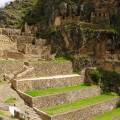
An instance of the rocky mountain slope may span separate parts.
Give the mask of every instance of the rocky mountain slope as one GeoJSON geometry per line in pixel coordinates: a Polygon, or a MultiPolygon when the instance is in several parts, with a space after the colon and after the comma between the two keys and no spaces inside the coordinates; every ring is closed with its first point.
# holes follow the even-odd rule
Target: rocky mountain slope
{"type": "Polygon", "coordinates": [[[3,27],[9,27],[16,28],[20,28],[24,20],[25,19],[23,19],[25,15],[29,13],[29,12],[32,8],[33,5],[34,7],[34,5],[36,1],[37,0],[14,0],[16,1],[12,2],[9,4],[4,8],[0,10],[0,26],[3,27]]]}
{"type": "Polygon", "coordinates": [[[2,18],[1,20],[4,24],[5,26],[10,27],[15,27],[24,28],[24,32],[29,32],[25,30],[27,26],[27,30],[32,26],[36,31],[32,31],[32,32],[36,33],[37,36],[47,39],[50,44],[52,44],[52,50],[51,52],[56,54],[69,53],[80,53],[84,53],[92,51],[96,48],[90,49],[96,44],[97,40],[106,39],[109,41],[105,44],[109,44],[107,49],[115,51],[118,51],[120,43],[119,40],[120,27],[119,29],[120,21],[119,13],[120,7],[120,2],[117,0],[90,0],[92,1],[86,0],[34,0],[36,1],[30,0],[23,0],[21,1],[16,1],[7,6],[2,10],[3,14],[1,14],[2,18]],[[13,10],[15,9],[16,11],[13,10]]]}

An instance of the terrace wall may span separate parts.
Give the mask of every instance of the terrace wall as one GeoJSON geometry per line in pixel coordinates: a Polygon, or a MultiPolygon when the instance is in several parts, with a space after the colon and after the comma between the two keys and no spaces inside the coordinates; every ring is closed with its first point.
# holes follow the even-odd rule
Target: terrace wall
{"type": "Polygon", "coordinates": [[[100,87],[95,86],[93,87],[93,86],[91,87],[78,90],[76,90],[68,92],[58,93],[60,94],[48,95],[44,96],[32,97],[20,91],[17,92],[20,94],[20,95],[29,106],[34,107],[41,108],[45,108],[54,106],[59,105],[65,103],[69,103],[74,102],[78,100],[86,98],[95,96],[100,95],[101,91],[100,87]]]}
{"type": "Polygon", "coordinates": [[[60,62],[53,62],[55,61],[51,62],[49,61],[48,62],[38,63],[40,62],[36,63],[35,63],[31,66],[34,66],[36,75],[36,77],[39,76],[46,76],[61,75],[72,74],[73,72],[73,70],[72,63],[68,61],[60,62]]]}
{"type": "Polygon", "coordinates": [[[45,108],[54,106],[59,105],[65,103],[69,103],[77,101],[81,99],[82,99],[95,96],[100,95],[101,91],[102,90],[98,87],[90,87],[92,88],[87,88],[79,90],[73,91],[68,92],[54,95],[50,95],[41,97],[35,97],[33,100],[33,106],[39,108],[45,108]]]}
{"type": "Polygon", "coordinates": [[[119,62],[115,61],[106,61],[103,63],[101,63],[101,67],[105,70],[110,71],[114,71],[118,73],[120,73],[120,62],[118,61],[119,62]]]}
{"type": "Polygon", "coordinates": [[[27,80],[14,80],[13,79],[12,84],[14,88],[14,89],[24,91],[22,92],[27,92],[25,91],[29,90],[44,89],[57,87],[61,87],[68,86],[77,85],[83,82],[85,80],[82,78],[79,77],[81,76],[77,76],[75,77],[61,78],[62,79],[57,78],[53,79],[46,79],[48,78],[44,79],[40,79],[34,80],[36,79],[30,80],[25,79],[27,80]]]}
{"type": "Polygon", "coordinates": [[[114,99],[107,101],[106,101],[93,105],[83,108],[75,110],[69,111],[71,112],[62,113],[58,115],[50,116],[51,115],[46,115],[46,113],[44,113],[35,108],[36,112],[43,118],[41,119],[48,120],[88,120],[92,117],[97,114],[103,113],[107,111],[109,111],[115,108],[116,108],[117,104],[118,103],[120,99],[118,98],[114,98],[114,99]]]}

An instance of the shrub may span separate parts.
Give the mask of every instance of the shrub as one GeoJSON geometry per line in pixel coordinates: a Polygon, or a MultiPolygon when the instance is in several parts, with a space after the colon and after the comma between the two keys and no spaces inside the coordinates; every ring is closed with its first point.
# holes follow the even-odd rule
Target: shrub
{"type": "Polygon", "coordinates": [[[97,69],[95,69],[91,71],[90,76],[94,85],[95,83],[96,85],[100,83],[102,75],[101,74],[99,70],[97,69]]]}
{"type": "Polygon", "coordinates": [[[120,94],[120,74],[115,72],[116,71],[112,71],[98,70],[100,71],[102,75],[101,80],[101,87],[104,93],[105,92],[115,92],[120,94]]]}

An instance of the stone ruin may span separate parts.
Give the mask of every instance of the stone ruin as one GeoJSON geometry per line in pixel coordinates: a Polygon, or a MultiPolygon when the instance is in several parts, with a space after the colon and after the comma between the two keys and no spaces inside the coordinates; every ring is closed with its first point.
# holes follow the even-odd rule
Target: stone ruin
{"type": "Polygon", "coordinates": [[[21,59],[32,58],[34,57],[40,59],[50,59],[50,56],[51,46],[46,43],[48,42],[44,39],[37,39],[35,35],[35,30],[34,32],[30,30],[32,29],[30,28],[33,28],[25,25],[25,31],[13,29],[5,28],[1,28],[0,31],[0,52],[1,50],[0,57],[3,58],[8,58],[21,59]]]}
{"type": "Polygon", "coordinates": [[[74,4],[67,2],[61,2],[56,8],[56,5],[53,5],[51,8],[52,13],[50,18],[49,19],[49,25],[52,25],[59,26],[65,23],[65,22],[74,21],[80,20],[83,21],[91,23],[97,23],[107,25],[105,24],[109,25],[110,23],[110,16],[113,14],[119,13],[119,7],[117,6],[119,1],[115,0],[108,0],[110,1],[104,0],[90,0],[92,1],[84,0],[80,0],[79,2],[74,4]]]}

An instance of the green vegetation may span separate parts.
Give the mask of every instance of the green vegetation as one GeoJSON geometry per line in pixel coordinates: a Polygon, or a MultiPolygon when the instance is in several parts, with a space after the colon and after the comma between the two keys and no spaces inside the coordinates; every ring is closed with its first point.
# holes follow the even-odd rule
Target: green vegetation
{"type": "Polygon", "coordinates": [[[102,76],[99,70],[97,69],[93,69],[95,70],[92,70],[90,74],[93,84],[97,84],[95,85],[99,84],[100,81],[102,76]]]}
{"type": "Polygon", "coordinates": [[[95,33],[98,32],[109,33],[118,34],[116,30],[116,29],[113,28],[113,27],[106,25],[107,26],[103,26],[100,24],[96,24],[85,22],[80,22],[82,21],[77,22],[75,21],[71,21],[71,23],[68,23],[64,25],[65,30],[68,31],[73,30],[71,29],[79,28],[83,31],[95,33]]]}
{"type": "Polygon", "coordinates": [[[43,111],[50,115],[54,115],[57,114],[62,113],[76,109],[87,107],[87,106],[99,103],[105,101],[118,97],[115,93],[111,93],[107,94],[104,94],[97,96],[81,100],[70,104],[66,104],[60,105],[53,107],[45,109],[42,109],[43,111]]]}
{"type": "Polygon", "coordinates": [[[2,84],[7,83],[5,81],[1,80],[0,81],[0,85],[4,85],[2,84]]]}
{"type": "Polygon", "coordinates": [[[12,4],[12,1],[11,4],[7,5],[1,12],[0,10],[0,19],[3,19],[3,23],[0,24],[3,24],[8,27],[20,28],[22,25],[24,21],[24,16],[25,18],[26,14],[30,14],[30,11],[32,11],[32,7],[36,4],[37,0],[27,0],[23,1],[25,0],[19,1],[15,0],[12,4]]]}
{"type": "Polygon", "coordinates": [[[108,71],[101,69],[95,69],[97,70],[92,70],[90,74],[89,74],[91,78],[92,81],[90,81],[90,84],[94,83],[92,84],[98,84],[102,87],[100,88],[104,91],[103,92],[107,93],[105,92],[115,92],[119,94],[120,94],[119,88],[120,86],[120,74],[115,72],[116,71],[108,71]]]}
{"type": "Polygon", "coordinates": [[[12,104],[16,103],[16,101],[17,99],[13,97],[11,97],[7,98],[4,102],[7,104],[12,104]]]}
{"type": "Polygon", "coordinates": [[[4,116],[8,117],[10,113],[6,111],[0,110],[0,116],[4,116]]]}
{"type": "MultiPolygon", "coordinates": [[[[0,110],[0,117],[2,117],[6,120],[6,119],[9,120],[17,120],[17,119],[12,117],[9,111],[0,110]]],[[[2,120],[1,118],[0,120],[2,120]]]]}
{"type": "Polygon", "coordinates": [[[52,60],[45,60],[35,61],[37,60],[33,61],[30,61],[30,63],[34,65],[35,64],[43,64],[52,63],[56,63],[60,64],[70,62],[70,60],[66,58],[62,57],[58,57],[52,60]]]}
{"type": "Polygon", "coordinates": [[[120,86],[120,74],[115,72],[116,71],[108,71],[101,69],[99,69],[99,71],[101,74],[101,79],[100,83],[101,87],[104,92],[115,92],[119,94],[120,94],[119,88],[120,86]]]}
{"type": "Polygon", "coordinates": [[[96,116],[93,120],[112,120],[116,119],[117,120],[119,117],[120,119],[120,108],[116,108],[118,109],[114,109],[113,111],[104,113],[104,114],[96,116]]]}
{"type": "Polygon", "coordinates": [[[85,67],[90,65],[91,61],[90,56],[86,55],[77,55],[73,57],[73,61],[74,73],[80,74],[81,70],[85,68],[85,67]]]}
{"type": "Polygon", "coordinates": [[[70,59],[66,57],[62,56],[64,57],[56,57],[53,61],[57,63],[65,63],[70,61],[70,59]]]}
{"type": "Polygon", "coordinates": [[[6,114],[1,110],[0,111],[0,117],[2,114],[2,116],[6,114]]]}
{"type": "Polygon", "coordinates": [[[20,63],[21,62],[22,64],[22,61],[14,60],[0,60],[0,64],[11,64],[20,63]]]}
{"type": "MultiPolygon", "coordinates": [[[[64,92],[75,91],[75,90],[84,89],[92,86],[88,86],[84,84],[81,84],[76,86],[70,86],[69,88],[67,85],[66,87],[61,87],[61,88],[49,88],[44,90],[30,90],[26,92],[26,94],[30,95],[30,96],[32,96],[32,97],[36,97],[36,96],[45,96],[45,95],[58,94],[58,93],[64,93],[64,92]]],[[[92,87],[93,87],[93,86],[92,87]]]]}

